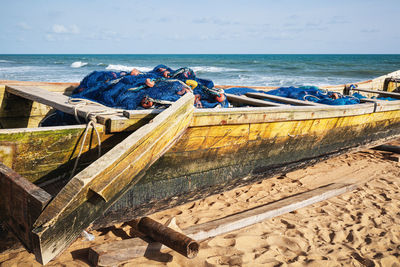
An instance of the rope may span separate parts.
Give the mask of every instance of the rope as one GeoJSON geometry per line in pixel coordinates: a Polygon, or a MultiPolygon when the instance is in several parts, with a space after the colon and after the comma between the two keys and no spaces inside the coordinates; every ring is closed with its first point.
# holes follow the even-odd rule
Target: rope
{"type": "Polygon", "coordinates": [[[80,98],[69,98],[67,103],[74,105],[74,116],[76,120],[79,124],[82,124],[77,113],[78,108],[89,104],[99,106],[104,108],[105,109],[90,112],[86,114],[86,121],[87,123],[90,119],[89,117],[93,115],[95,119],[98,115],[111,115],[122,114],[124,109],[120,109],[110,108],[97,102],[86,99],[80,98]]]}
{"type": "Polygon", "coordinates": [[[44,118],[39,122],[38,127],[42,127],[42,122],[46,119],[47,119],[56,115],[56,112],[53,113],[49,115],[44,118]]]}
{"type": "Polygon", "coordinates": [[[321,99],[315,96],[306,94],[306,95],[303,96],[303,100],[307,101],[311,101],[309,100],[307,100],[306,97],[309,97],[314,98],[318,101],[321,99]]]}
{"type": "Polygon", "coordinates": [[[171,105],[175,102],[171,101],[165,100],[154,99],[150,97],[147,96],[147,99],[152,102],[155,103],[162,105],[171,105]]]}
{"type": "Polygon", "coordinates": [[[73,177],[77,168],[83,149],[89,131],[90,125],[94,130],[97,136],[98,150],[98,158],[102,157],[101,156],[101,140],[100,135],[96,127],[96,117],[99,115],[112,115],[121,113],[124,111],[121,109],[111,109],[108,107],[97,102],[92,101],[87,99],[77,98],[69,98],[67,103],[74,105],[74,114],[75,118],[80,125],[81,123],[77,112],[77,108],[90,104],[96,105],[104,108],[105,109],[86,113],[86,119],[85,117],[86,122],[87,122],[79,152],[76,158],[73,169],[71,173],[70,179],[73,177]]]}
{"type": "Polygon", "coordinates": [[[70,179],[74,176],[76,169],[78,165],[79,160],[82,153],[83,149],[88,133],[89,127],[92,126],[96,134],[98,143],[98,158],[100,158],[101,154],[101,142],[100,135],[96,127],[96,124],[94,120],[90,120],[87,124],[85,130],[78,155],[75,161],[73,169],[71,173],[70,179]]]}

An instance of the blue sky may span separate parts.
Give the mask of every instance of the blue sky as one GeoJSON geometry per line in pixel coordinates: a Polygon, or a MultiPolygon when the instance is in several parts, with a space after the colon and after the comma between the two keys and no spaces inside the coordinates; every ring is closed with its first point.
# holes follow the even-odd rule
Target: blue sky
{"type": "Polygon", "coordinates": [[[146,1],[110,0],[106,1],[82,0],[58,1],[0,0],[1,7],[0,24],[0,54],[11,53],[105,53],[131,54],[188,53],[367,53],[400,53],[400,1],[355,0],[319,1],[314,0],[248,1],[225,0],[203,1],[146,1]]]}

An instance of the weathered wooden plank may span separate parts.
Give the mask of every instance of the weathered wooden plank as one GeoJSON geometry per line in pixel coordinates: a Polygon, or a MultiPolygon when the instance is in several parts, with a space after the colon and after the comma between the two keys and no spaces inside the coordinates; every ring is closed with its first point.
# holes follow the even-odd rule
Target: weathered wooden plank
{"type": "Polygon", "coordinates": [[[135,258],[141,257],[145,255],[150,255],[154,253],[159,253],[161,244],[157,242],[147,242],[139,238],[133,238],[131,239],[126,239],[110,243],[99,245],[95,247],[90,247],[88,254],[88,258],[89,262],[95,266],[117,266],[135,258]]]}
{"type": "Polygon", "coordinates": [[[321,104],[309,101],[306,101],[300,100],[284,97],[266,94],[260,93],[246,93],[246,97],[247,96],[260,99],[268,99],[273,100],[284,103],[289,104],[304,106],[329,106],[327,105],[321,104]]]}
{"type": "Polygon", "coordinates": [[[76,175],[47,206],[34,224],[36,228],[34,232],[37,236],[37,243],[35,244],[37,260],[45,264],[61,251],[67,247],[80,233],[84,229],[99,216],[125,191],[127,186],[137,182],[147,168],[169,149],[187,128],[191,120],[194,108],[193,106],[194,98],[193,94],[186,94],[149,123],[132,134],[84,170],[76,175]],[[79,214],[80,210],[92,205],[91,212],[83,211],[79,214]]]}
{"type": "Polygon", "coordinates": [[[366,89],[360,88],[352,88],[349,90],[354,91],[359,91],[368,93],[379,94],[384,96],[396,98],[400,98],[400,93],[390,92],[375,90],[366,89]]]}
{"type": "Polygon", "coordinates": [[[284,105],[272,102],[262,100],[251,98],[244,96],[240,96],[232,94],[225,94],[228,100],[234,102],[239,103],[246,104],[259,107],[273,107],[284,106],[284,105]]]}
{"type": "Polygon", "coordinates": [[[32,234],[31,232],[33,223],[38,217],[44,208],[51,199],[51,195],[30,182],[8,167],[1,163],[0,164],[0,194],[1,198],[0,207],[0,219],[4,220],[8,226],[28,249],[32,249],[32,234]]]}
{"type": "MultiPolygon", "coordinates": [[[[51,92],[37,87],[29,86],[6,86],[6,91],[15,95],[37,102],[50,106],[56,109],[61,111],[72,115],[76,114],[81,117],[86,118],[91,114],[106,112],[110,113],[114,112],[117,113],[117,110],[103,106],[103,105],[91,102],[87,102],[83,105],[77,105],[69,103],[69,97],[55,92],[51,92]]],[[[104,122],[99,119],[99,123],[104,122]]]]}
{"type": "MultiPolygon", "coordinates": [[[[298,194],[270,203],[234,214],[226,217],[201,224],[191,226],[182,230],[183,234],[187,235],[196,240],[201,241],[218,235],[222,235],[263,221],[307,206],[314,204],[356,189],[358,185],[350,184],[332,184],[298,194]]],[[[147,242],[139,238],[132,238],[99,245],[89,249],[89,261],[96,266],[116,266],[120,264],[128,262],[133,259],[161,251],[165,252],[168,248],[160,243],[152,241],[147,242]]]]}
{"type": "MultiPolygon", "coordinates": [[[[4,164],[16,171],[30,181],[34,182],[41,178],[45,174],[58,170],[65,173],[71,170],[65,166],[78,155],[79,146],[82,141],[82,135],[85,129],[84,125],[71,126],[13,129],[0,129],[0,158],[4,164]]],[[[119,137],[105,134],[105,130],[103,125],[97,125],[97,129],[100,134],[102,142],[102,146],[105,151],[123,139],[127,134],[126,132],[119,137]]],[[[87,153],[91,150],[95,150],[97,143],[94,139],[91,143],[90,138],[87,138],[83,150],[82,160],[85,161],[87,157],[91,157],[97,153],[87,153]]]]}
{"type": "Polygon", "coordinates": [[[219,219],[199,225],[195,225],[183,231],[184,233],[195,240],[202,240],[233,231],[249,226],[267,219],[275,217],[313,204],[356,189],[359,186],[355,184],[332,184],[299,194],[265,205],[219,219]]]}

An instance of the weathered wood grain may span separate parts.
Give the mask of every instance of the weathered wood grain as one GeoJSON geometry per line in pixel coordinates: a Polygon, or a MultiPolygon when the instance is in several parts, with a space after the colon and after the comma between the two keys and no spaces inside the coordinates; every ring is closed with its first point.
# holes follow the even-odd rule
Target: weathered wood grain
{"type": "MultiPolygon", "coordinates": [[[[82,141],[82,135],[85,129],[85,125],[78,125],[74,126],[49,127],[26,129],[0,129],[0,156],[5,165],[13,169],[31,182],[35,182],[51,173],[56,177],[55,171],[62,175],[71,171],[68,166],[77,155],[79,151],[76,149],[82,141]]],[[[105,134],[104,126],[98,125],[96,127],[100,134],[102,141],[104,151],[106,151],[112,146],[121,141],[127,134],[123,134],[120,138],[105,134]]],[[[82,162],[95,159],[97,153],[91,152],[97,148],[97,142],[87,138],[83,151],[82,162]]]]}
{"type": "Polygon", "coordinates": [[[61,251],[67,247],[80,233],[84,229],[99,216],[116,200],[129,184],[135,184],[141,176],[140,174],[170,148],[187,128],[192,118],[194,97],[192,94],[186,94],[149,123],[133,133],[103,156],[73,178],[48,205],[36,221],[34,225],[38,241],[34,248],[37,260],[45,264],[61,251]],[[78,212],[81,208],[87,207],[92,206],[93,213],[78,212]],[[64,233],[60,236],[60,231],[64,233]]]}
{"type": "Polygon", "coordinates": [[[233,231],[249,226],[267,219],[275,217],[313,204],[353,190],[357,188],[357,184],[333,184],[335,183],[303,193],[297,194],[281,200],[232,215],[213,221],[199,225],[195,225],[189,228],[184,230],[184,233],[195,240],[202,240],[233,231]]]}
{"type": "Polygon", "coordinates": [[[52,92],[42,89],[38,87],[28,86],[6,86],[6,91],[12,94],[37,102],[50,106],[65,113],[73,115],[76,113],[79,117],[86,118],[92,114],[106,112],[116,112],[116,110],[104,106],[99,104],[88,102],[84,105],[77,105],[69,103],[69,97],[65,95],[56,92],[52,92]]]}
{"type": "Polygon", "coordinates": [[[0,194],[1,198],[0,207],[0,219],[5,221],[9,229],[11,229],[20,240],[28,249],[32,249],[33,245],[31,229],[34,222],[38,217],[44,208],[51,199],[51,195],[28,181],[10,168],[1,163],[0,164],[0,194]]]}

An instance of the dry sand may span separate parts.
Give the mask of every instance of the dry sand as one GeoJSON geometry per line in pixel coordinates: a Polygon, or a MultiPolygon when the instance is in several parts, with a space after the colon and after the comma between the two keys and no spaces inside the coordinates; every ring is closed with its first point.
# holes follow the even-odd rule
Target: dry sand
{"type": "MultiPolygon", "coordinates": [[[[195,259],[189,260],[172,250],[152,258],[138,258],[122,266],[310,266],[400,266],[400,164],[386,159],[390,153],[367,150],[361,152],[343,155],[285,175],[265,180],[256,184],[237,189],[154,214],[150,217],[162,223],[175,216],[178,225],[182,228],[219,218],[243,210],[270,202],[299,192],[303,192],[316,187],[334,182],[358,182],[363,184],[359,189],[342,195],[254,225],[249,227],[201,242],[200,252],[195,259]]],[[[73,243],[69,248],[46,266],[90,266],[87,260],[88,247],[130,237],[130,227],[126,225],[117,225],[100,231],[91,231],[97,238],[93,241],[85,241],[83,237],[73,243]]],[[[0,266],[41,266],[35,261],[33,256],[25,251],[0,254],[0,266]]]]}

